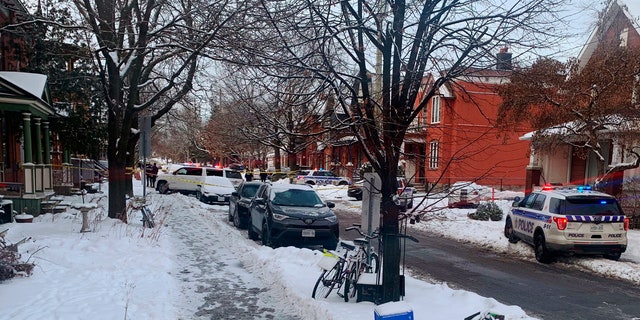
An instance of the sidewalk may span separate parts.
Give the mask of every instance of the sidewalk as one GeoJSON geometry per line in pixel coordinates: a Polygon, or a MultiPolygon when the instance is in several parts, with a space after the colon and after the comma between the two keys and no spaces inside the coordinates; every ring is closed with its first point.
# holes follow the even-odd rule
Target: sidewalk
{"type": "Polygon", "coordinates": [[[211,229],[208,224],[199,220],[205,218],[188,210],[175,210],[169,217],[165,227],[177,254],[177,259],[179,274],[175,276],[182,284],[181,290],[187,304],[182,319],[268,319],[289,320],[302,319],[287,312],[283,303],[277,298],[278,294],[270,289],[268,283],[247,271],[235,253],[220,243],[220,235],[212,236],[215,231],[211,229]],[[194,303],[205,300],[203,304],[194,303]]]}

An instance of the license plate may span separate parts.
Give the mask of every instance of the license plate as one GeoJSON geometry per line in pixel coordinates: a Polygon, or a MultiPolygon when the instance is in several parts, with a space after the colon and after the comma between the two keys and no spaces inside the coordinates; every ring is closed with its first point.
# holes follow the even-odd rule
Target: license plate
{"type": "Polygon", "coordinates": [[[603,227],[605,226],[601,225],[592,225],[590,229],[593,232],[602,232],[604,228],[603,227]]]}
{"type": "Polygon", "coordinates": [[[315,230],[311,229],[306,229],[302,230],[302,237],[315,237],[315,230]]]}
{"type": "Polygon", "coordinates": [[[218,196],[218,201],[220,202],[224,202],[225,201],[225,197],[218,196]]]}

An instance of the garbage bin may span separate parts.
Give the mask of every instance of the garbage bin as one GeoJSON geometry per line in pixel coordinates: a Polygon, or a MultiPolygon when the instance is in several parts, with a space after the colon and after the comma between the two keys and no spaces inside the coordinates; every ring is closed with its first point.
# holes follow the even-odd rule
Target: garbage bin
{"type": "Polygon", "coordinates": [[[413,312],[411,308],[408,303],[401,301],[396,302],[390,302],[376,306],[374,309],[375,320],[414,320],[413,312]]]}

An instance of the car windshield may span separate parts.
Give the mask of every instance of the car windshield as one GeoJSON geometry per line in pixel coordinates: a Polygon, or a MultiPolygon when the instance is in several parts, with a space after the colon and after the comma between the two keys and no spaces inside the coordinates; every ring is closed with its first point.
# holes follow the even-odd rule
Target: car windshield
{"type": "Polygon", "coordinates": [[[565,200],[559,200],[552,198],[550,205],[550,211],[556,213],[567,215],[621,215],[623,214],[620,209],[616,200],[609,198],[599,198],[595,197],[583,198],[568,198],[565,200]]]}
{"type": "Polygon", "coordinates": [[[289,190],[272,190],[270,197],[272,204],[286,206],[320,207],[324,206],[322,201],[314,190],[287,189],[289,190]]]}
{"type": "Polygon", "coordinates": [[[254,197],[259,187],[259,185],[245,185],[243,188],[241,196],[245,198],[250,198],[254,197]]]}

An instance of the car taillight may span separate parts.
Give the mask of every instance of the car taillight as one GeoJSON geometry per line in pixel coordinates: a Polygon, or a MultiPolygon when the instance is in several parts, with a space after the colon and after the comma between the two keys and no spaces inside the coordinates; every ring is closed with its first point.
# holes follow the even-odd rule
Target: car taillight
{"type": "Polygon", "coordinates": [[[625,231],[629,230],[630,224],[630,220],[629,218],[625,218],[624,221],[624,229],[625,231]]]}
{"type": "Polygon", "coordinates": [[[553,217],[553,221],[556,223],[558,230],[562,230],[566,229],[568,223],[568,219],[565,217],[553,217]]]}

